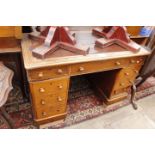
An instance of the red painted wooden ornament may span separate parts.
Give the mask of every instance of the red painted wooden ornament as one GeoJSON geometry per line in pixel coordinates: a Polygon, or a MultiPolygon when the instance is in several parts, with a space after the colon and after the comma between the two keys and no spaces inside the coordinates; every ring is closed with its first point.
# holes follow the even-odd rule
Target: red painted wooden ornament
{"type": "Polygon", "coordinates": [[[126,28],[122,26],[110,26],[103,29],[103,30],[98,28],[94,28],[92,32],[92,33],[101,37],[103,37],[106,39],[97,39],[95,44],[98,46],[102,47],[103,48],[109,46],[111,46],[113,44],[117,44],[128,50],[135,52],[140,50],[140,46],[135,43],[132,41],[130,39],[126,31],[126,28]]]}
{"type": "Polygon", "coordinates": [[[85,49],[81,47],[77,47],[76,45],[76,41],[74,37],[71,34],[68,28],[66,27],[54,27],[50,26],[52,27],[47,27],[42,33],[41,31],[41,35],[45,37],[44,42],[42,45],[37,47],[32,50],[32,54],[37,57],[40,58],[47,58],[51,56],[53,52],[60,48],[67,50],[76,54],[85,55],[88,53],[89,49],[90,48],[85,49]]]}

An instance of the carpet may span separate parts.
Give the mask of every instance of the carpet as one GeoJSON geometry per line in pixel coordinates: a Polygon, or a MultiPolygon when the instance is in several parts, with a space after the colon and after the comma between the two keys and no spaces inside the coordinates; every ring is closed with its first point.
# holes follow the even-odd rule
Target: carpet
{"type": "MultiPolygon", "coordinates": [[[[116,110],[120,108],[129,104],[130,94],[129,94],[128,98],[113,105],[107,106],[103,104],[100,98],[96,96],[90,84],[87,79],[82,76],[78,76],[80,77],[72,78],[69,93],[67,110],[68,114],[64,122],[59,122],[55,123],[48,127],[48,129],[55,129],[62,128],[82,122],[102,115],[116,110]]],[[[25,103],[21,102],[23,101],[21,90],[18,86],[14,86],[14,88],[11,92],[8,99],[6,106],[6,109],[10,116],[13,120],[16,128],[23,129],[33,129],[37,128],[33,123],[33,117],[30,103],[25,103]]],[[[136,101],[144,97],[155,93],[155,77],[151,77],[137,89],[136,97],[136,101]]],[[[6,129],[8,128],[7,124],[0,114],[0,129],[6,129]]]]}

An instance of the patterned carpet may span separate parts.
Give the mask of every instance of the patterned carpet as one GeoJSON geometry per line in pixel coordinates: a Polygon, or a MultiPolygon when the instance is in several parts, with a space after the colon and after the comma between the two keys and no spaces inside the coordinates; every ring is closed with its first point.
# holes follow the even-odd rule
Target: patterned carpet
{"type": "MultiPolygon", "coordinates": [[[[62,128],[66,126],[68,126],[84,121],[88,120],[118,109],[129,104],[129,100],[130,96],[129,94],[128,98],[116,104],[109,106],[107,106],[101,102],[100,98],[97,97],[91,88],[91,86],[89,82],[88,82],[86,78],[79,76],[77,79],[77,77],[72,79],[71,82],[71,86],[69,92],[68,107],[67,112],[68,110],[68,114],[64,122],[60,122],[54,123],[49,127],[48,126],[49,129],[58,128],[62,128]]],[[[6,105],[6,109],[9,114],[12,118],[14,122],[16,128],[29,129],[35,129],[36,127],[33,123],[33,117],[30,103],[22,103],[23,101],[22,95],[19,87],[15,86],[14,87],[14,88],[10,94],[6,105]]],[[[138,88],[136,96],[136,100],[140,99],[144,97],[155,93],[155,78],[151,77],[142,85],[138,88]]],[[[0,114],[0,129],[6,129],[8,128],[7,124],[0,114]]]]}

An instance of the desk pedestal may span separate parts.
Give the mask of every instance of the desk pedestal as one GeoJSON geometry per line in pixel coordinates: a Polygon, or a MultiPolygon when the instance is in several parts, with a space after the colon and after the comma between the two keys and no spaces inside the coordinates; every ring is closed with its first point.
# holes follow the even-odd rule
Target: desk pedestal
{"type": "MultiPolygon", "coordinates": [[[[89,79],[93,85],[94,90],[95,88],[96,95],[97,95],[102,98],[105,103],[109,105],[119,101],[127,97],[128,95],[129,89],[137,75],[141,67],[141,65],[133,63],[130,64],[130,65],[123,68],[112,70],[100,73],[92,74],[89,77],[88,75],[89,79]]],[[[138,60],[137,62],[139,62],[138,60]]]]}
{"type": "Polygon", "coordinates": [[[84,63],[67,65],[61,66],[39,68],[37,69],[27,70],[28,79],[29,79],[30,88],[31,96],[31,100],[33,108],[34,117],[34,121],[39,125],[59,120],[65,118],[67,114],[67,104],[68,94],[70,79],[73,76],[85,74],[91,82],[95,91],[98,96],[102,98],[107,105],[115,103],[127,97],[128,93],[128,90],[134,81],[146,57],[142,56],[140,57],[124,58],[120,59],[108,60],[92,62],[88,62],[84,63]]]}

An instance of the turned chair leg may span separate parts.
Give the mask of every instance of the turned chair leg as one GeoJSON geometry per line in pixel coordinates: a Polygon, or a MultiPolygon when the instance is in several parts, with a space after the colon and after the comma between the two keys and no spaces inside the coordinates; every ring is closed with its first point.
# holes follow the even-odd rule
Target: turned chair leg
{"type": "Polygon", "coordinates": [[[134,83],[131,88],[131,103],[134,109],[137,110],[138,108],[134,100],[135,99],[136,89],[136,85],[134,83]]]}
{"type": "Polygon", "coordinates": [[[143,80],[143,78],[142,77],[138,77],[135,82],[135,83],[132,84],[131,91],[131,100],[130,101],[134,109],[137,110],[138,108],[134,100],[135,100],[135,96],[138,85],[139,87],[139,82],[140,84],[143,80]]]}
{"type": "Polygon", "coordinates": [[[12,119],[11,119],[9,115],[6,111],[4,107],[1,107],[0,110],[2,114],[2,115],[7,122],[9,127],[12,129],[14,128],[14,124],[12,119]]]}

